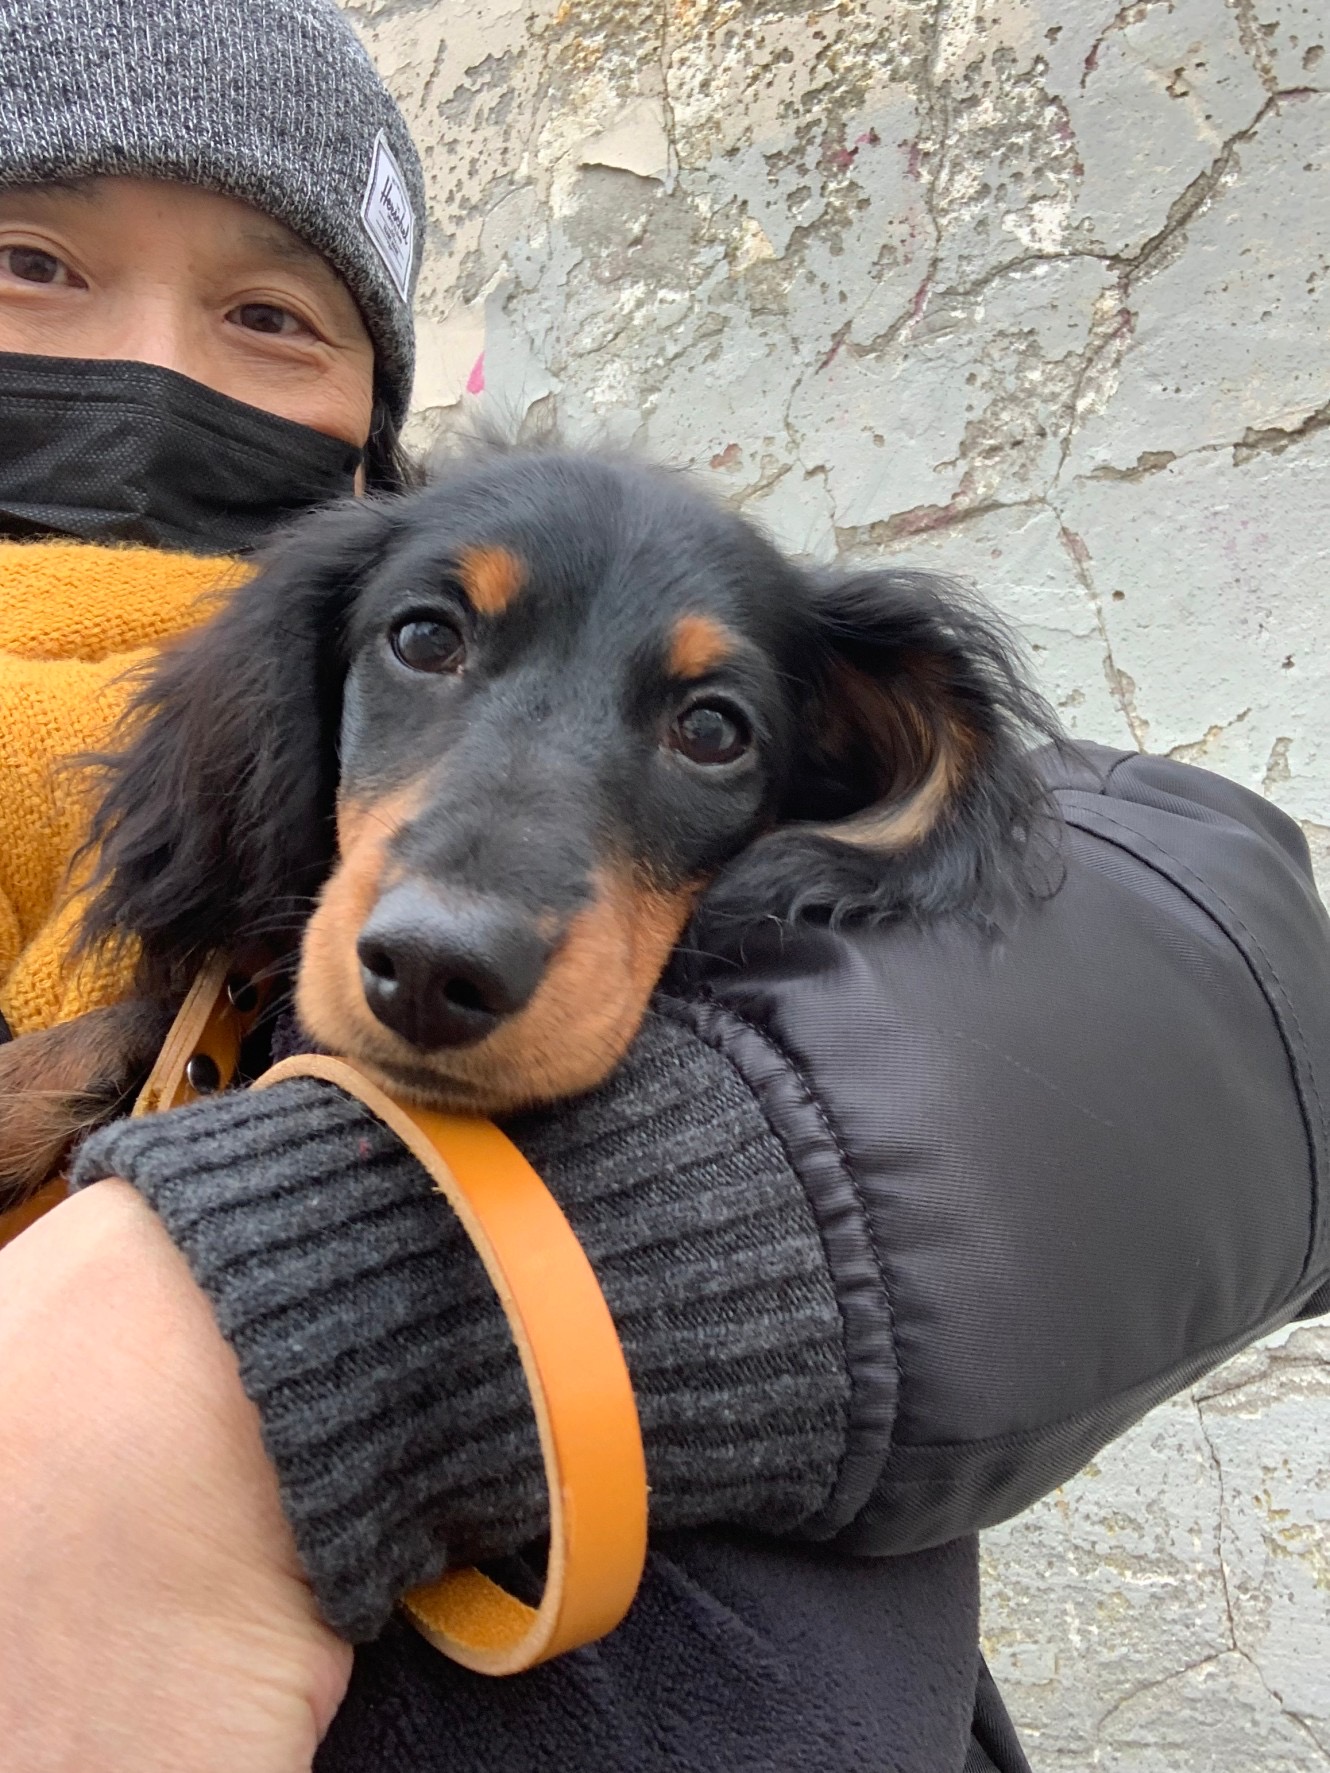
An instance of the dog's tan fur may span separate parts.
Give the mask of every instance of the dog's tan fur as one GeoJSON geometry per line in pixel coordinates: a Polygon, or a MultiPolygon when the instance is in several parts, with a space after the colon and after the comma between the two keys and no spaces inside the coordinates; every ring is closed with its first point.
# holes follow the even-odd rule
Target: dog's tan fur
{"type": "Polygon", "coordinates": [[[0,1212],[22,1201],[60,1169],[77,1137],[99,1125],[130,1099],[147,1076],[169,1026],[169,1017],[158,1007],[134,998],[0,1046],[0,1212]]]}

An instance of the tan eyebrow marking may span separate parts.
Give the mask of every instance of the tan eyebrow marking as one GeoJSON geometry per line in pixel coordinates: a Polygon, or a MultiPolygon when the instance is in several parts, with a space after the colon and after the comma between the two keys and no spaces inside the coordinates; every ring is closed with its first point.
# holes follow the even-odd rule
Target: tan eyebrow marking
{"type": "Polygon", "coordinates": [[[673,676],[686,680],[702,677],[734,654],[738,644],[737,637],[722,623],[714,618],[698,614],[687,614],[676,620],[670,639],[668,659],[669,670],[673,676]]]}
{"type": "Polygon", "coordinates": [[[505,547],[471,547],[463,551],[459,563],[461,582],[474,608],[482,615],[497,616],[507,608],[525,583],[526,575],[522,561],[505,547]]]}

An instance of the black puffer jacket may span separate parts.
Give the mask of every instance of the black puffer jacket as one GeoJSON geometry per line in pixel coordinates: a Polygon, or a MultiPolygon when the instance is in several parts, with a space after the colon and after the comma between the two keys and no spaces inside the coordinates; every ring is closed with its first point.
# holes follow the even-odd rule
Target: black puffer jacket
{"type": "Polygon", "coordinates": [[[1206,771],[1086,746],[1083,762],[1052,765],[1067,826],[1066,884],[991,954],[963,927],[922,934],[893,927],[859,939],[811,932],[783,957],[713,985],[693,1012],[698,1028],[725,1041],[798,1158],[825,1231],[859,1371],[860,1431],[820,1530],[855,1552],[910,1551],[1004,1519],[1063,1481],[1147,1409],[1302,1308],[1330,1276],[1330,928],[1300,831],[1272,805],[1206,771]]]}
{"type": "MultiPolygon", "coordinates": [[[[659,1533],[637,1607],[610,1640],[513,1682],[485,1682],[445,1664],[398,1624],[359,1652],[352,1691],[318,1762],[329,1773],[704,1769],[1015,1773],[1026,1765],[978,1656],[975,1533],[1053,1488],[1146,1409],[1249,1340],[1300,1312],[1330,1308],[1326,1180],[1330,1075],[1330,931],[1298,829],[1268,803],[1205,772],[1089,747],[1047,767],[1066,820],[1066,884],[993,947],[968,928],[817,931],[749,950],[743,973],[711,976],[688,1001],[664,1003],[642,1057],[599,1097],[513,1129],[562,1198],[600,1273],[639,1388],[659,1533]],[[655,1168],[622,1185],[651,1088],[669,1106],[650,1125],[655,1168]]],[[[329,1615],[357,1636],[379,1629],[386,1601],[364,1601],[371,1567],[398,1585],[449,1557],[513,1551],[540,1526],[539,1470],[510,1350],[483,1337],[494,1312],[407,1169],[356,1120],[363,1211],[349,1239],[335,1192],[305,1185],[330,1171],[329,1101],[287,1097],[277,1160],[272,1107],[221,1101],[98,1136],[84,1155],[81,1178],[126,1172],[154,1202],[212,1297],[260,1408],[301,1546],[329,1615]],[[345,1328],[393,1319],[370,1356],[345,1328]]]]}

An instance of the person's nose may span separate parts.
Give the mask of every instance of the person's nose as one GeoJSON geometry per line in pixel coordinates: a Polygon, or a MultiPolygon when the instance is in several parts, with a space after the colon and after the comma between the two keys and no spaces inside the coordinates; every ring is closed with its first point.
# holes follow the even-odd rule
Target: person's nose
{"type": "Polygon", "coordinates": [[[145,278],[119,291],[111,313],[107,315],[108,348],[104,354],[125,361],[146,363],[176,372],[197,381],[209,382],[209,366],[198,314],[181,291],[145,278]]]}

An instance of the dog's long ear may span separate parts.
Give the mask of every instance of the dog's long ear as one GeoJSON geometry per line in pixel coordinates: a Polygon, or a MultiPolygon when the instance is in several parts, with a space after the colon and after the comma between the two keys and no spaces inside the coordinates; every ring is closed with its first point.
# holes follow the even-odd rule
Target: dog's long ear
{"type": "Polygon", "coordinates": [[[205,955],[266,937],[278,951],[300,925],[329,865],[333,851],[337,752],[344,670],[343,627],[350,596],[389,538],[394,501],[362,500],[335,506],[298,521],[268,552],[255,575],[205,624],[165,650],[147,671],[124,722],[124,748],[99,760],[103,793],[91,827],[92,882],[80,939],[85,947],[133,937],[141,944],[141,987],[153,997],[178,996],[205,955]]]}
{"type": "Polygon", "coordinates": [[[824,576],[812,586],[820,640],[801,720],[801,748],[777,830],[750,848],[719,879],[702,906],[713,935],[764,914],[782,919],[800,915],[928,918],[958,911],[991,920],[1005,903],[1049,881],[1046,846],[1036,842],[1051,817],[1030,753],[1032,739],[1062,742],[1057,717],[1029,683],[1017,645],[998,617],[962,588],[934,575],[883,570],[824,576]]]}

